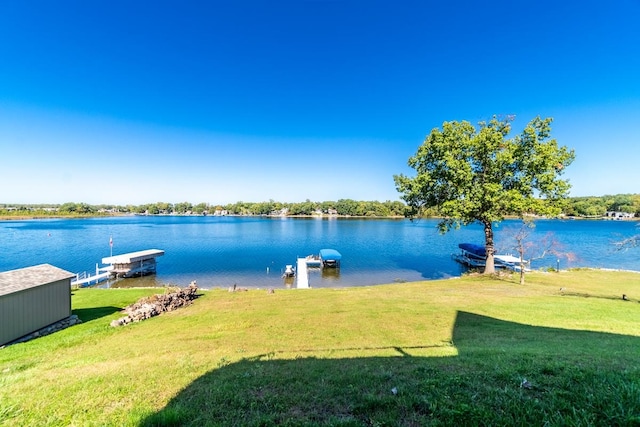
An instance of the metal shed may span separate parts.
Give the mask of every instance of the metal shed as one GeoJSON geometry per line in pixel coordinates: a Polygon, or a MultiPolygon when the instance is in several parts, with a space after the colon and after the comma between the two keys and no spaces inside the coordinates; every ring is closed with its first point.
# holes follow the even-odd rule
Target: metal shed
{"type": "Polygon", "coordinates": [[[0,273],[0,346],[71,316],[71,296],[70,283],[75,274],[66,271],[48,264],[39,265],[0,273]]]}

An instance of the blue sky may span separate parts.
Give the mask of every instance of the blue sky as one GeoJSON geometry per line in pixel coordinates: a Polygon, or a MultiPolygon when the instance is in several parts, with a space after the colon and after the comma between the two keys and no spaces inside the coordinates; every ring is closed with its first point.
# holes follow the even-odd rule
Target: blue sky
{"type": "Polygon", "coordinates": [[[392,175],[412,172],[405,163],[432,129],[449,120],[482,121],[496,115],[516,114],[515,132],[537,115],[554,118],[552,134],[560,143],[576,150],[576,159],[564,176],[571,180],[573,196],[640,192],[640,34],[637,30],[640,0],[537,2],[295,0],[291,1],[23,1],[0,4],[0,203],[86,203],[140,204],[159,201],[225,203],[240,201],[369,200],[399,200],[392,175]]]}

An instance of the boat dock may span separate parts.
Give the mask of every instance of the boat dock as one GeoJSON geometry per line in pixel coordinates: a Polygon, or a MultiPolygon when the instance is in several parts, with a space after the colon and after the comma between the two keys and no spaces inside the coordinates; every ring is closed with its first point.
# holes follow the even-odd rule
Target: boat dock
{"type": "Polygon", "coordinates": [[[95,275],[85,272],[77,273],[75,278],[70,282],[73,289],[99,283],[114,277],[131,277],[156,273],[156,257],[164,255],[164,251],[155,249],[145,250],[102,258],[102,263],[107,265],[103,267],[96,266],[95,275]]]}
{"type": "Polygon", "coordinates": [[[119,277],[127,277],[140,276],[150,274],[155,274],[156,270],[156,257],[163,256],[164,250],[152,249],[134,252],[102,258],[102,264],[109,264],[113,266],[112,273],[119,277]]]}
{"type": "Polygon", "coordinates": [[[110,278],[113,275],[112,270],[112,266],[100,267],[96,263],[96,270],[95,275],[89,275],[86,271],[82,273],[77,273],[75,278],[71,282],[71,288],[77,288],[90,285],[91,284],[97,284],[100,282],[110,278]]]}
{"type": "Polygon", "coordinates": [[[297,258],[296,277],[296,288],[302,289],[303,288],[309,288],[309,282],[307,264],[307,258],[297,258]]]}
{"type": "Polygon", "coordinates": [[[308,268],[316,268],[333,267],[329,269],[339,271],[341,256],[339,252],[333,249],[321,249],[319,255],[312,255],[302,258],[297,258],[296,271],[296,288],[302,289],[310,287],[309,282],[309,277],[308,268]]]}

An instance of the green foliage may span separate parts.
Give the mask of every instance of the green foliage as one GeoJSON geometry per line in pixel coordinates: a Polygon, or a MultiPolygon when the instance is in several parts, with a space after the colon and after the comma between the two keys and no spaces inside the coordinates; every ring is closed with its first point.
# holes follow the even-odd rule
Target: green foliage
{"type": "Polygon", "coordinates": [[[226,211],[230,214],[237,215],[268,215],[284,213],[290,216],[308,216],[322,214],[334,214],[342,216],[399,217],[405,216],[406,206],[402,201],[357,201],[349,199],[342,199],[335,201],[314,202],[307,199],[304,203],[284,203],[272,200],[265,202],[240,202],[224,205],[210,205],[204,202],[194,205],[188,202],[173,204],[165,202],[161,202],[139,205],[118,206],[106,205],[91,206],[86,204],[66,203],[62,205],[0,205],[0,217],[35,217],[58,216],[67,217],[80,216],[113,215],[130,213],[152,215],[194,215],[213,214],[217,211],[226,211]]]}
{"type": "Polygon", "coordinates": [[[480,222],[484,227],[487,252],[486,273],[493,273],[493,223],[503,220],[506,215],[521,215],[528,213],[547,215],[558,215],[561,211],[561,201],[566,197],[570,187],[568,181],[559,178],[566,167],[574,160],[574,152],[558,145],[555,139],[550,139],[550,119],[534,118],[519,136],[506,139],[511,130],[511,118],[499,120],[495,115],[489,122],[480,122],[478,129],[468,122],[444,122],[442,129],[434,128],[408,163],[416,172],[415,178],[402,175],[394,176],[396,187],[409,207],[409,215],[416,215],[426,208],[437,208],[443,217],[439,225],[441,231],[446,232],[461,225],[480,222]]]}
{"type": "Polygon", "coordinates": [[[202,214],[208,211],[208,204],[206,203],[200,203],[194,206],[193,207],[193,212],[197,214],[202,214]]]}
{"type": "Polygon", "coordinates": [[[484,224],[503,220],[505,215],[531,213],[548,215],[559,214],[559,202],[568,194],[569,182],[558,178],[575,157],[573,151],[559,146],[554,139],[550,139],[550,118],[544,119],[536,118],[527,125],[522,134],[511,139],[505,139],[511,130],[510,119],[498,120],[495,116],[490,122],[480,122],[478,130],[468,122],[444,122],[442,130],[435,128],[407,163],[417,172],[413,178],[402,175],[394,176],[397,189],[409,206],[411,214],[416,214],[424,208],[437,207],[445,218],[442,223],[443,232],[460,224],[466,225],[478,221],[484,224]]]}
{"type": "Polygon", "coordinates": [[[173,208],[173,212],[180,214],[184,214],[193,210],[193,206],[191,203],[187,202],[183,202],[179,203],[176,203],[173,208]]]}
{"type": "Polygon", "coordinates": [[[316,211],[320,209],[320,204],[315,202],[311,202],[308,198],[305,202],[299,203],[292,203],[289,207],[289,215],[312,215],[316,211]]]}
{"type": "Polygon", "coordinates": [[[91,214],[96,212],[96,209],[92,206],[85,203],[76,203],[71,202],[62,204],[59,209],[60,213],[83,214],[91,214]]]}
{"type": "Polygon", "coordinates": [[[565,209],[565,213],[570,216],[587,217],[602,217],[607,212],[622,212],[640,215],[640,194],[620,194],[616,195],[606,195],[598,197],[593,196],[589,197],[579,197],[568,199],[565,209]]]}
{"type": "Polygon", "coordinates": [[[289,215],[307,215],[327,214],[334,213],[341,216],[397,217],[405,216],[406,205],[400,201],[387,201],[383,202],[375,201],[358,201],[350,199],[340,199],[337,201],[314,202],[307,199],[305,202],[297,203],[282,203],[273,201],[254,203],[240,201],[234,204],[225,205],[224,209],[233,214],[242,215],[268,215],[283,209],[287,210],[289,215]]]}

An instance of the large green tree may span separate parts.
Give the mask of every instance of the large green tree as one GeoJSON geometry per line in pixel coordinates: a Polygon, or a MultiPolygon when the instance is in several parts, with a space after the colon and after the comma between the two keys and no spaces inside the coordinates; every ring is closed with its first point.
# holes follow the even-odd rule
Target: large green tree
{"type": "Polygon", "coordinates": [[[485,273],[494,273],[494,223],[501,221],[507,215],[522,215],[526,213],[557,215],[561,210],[561,201],[567,196],[570,186],[568,181],[560,178],[565,169],[574,160],[574,151],[558,145],[556,140],[550,137],[552,119],[538,117],[529,122],[521,134],[508,140],[511,129],[512,117],[500,118],[494,116],[489,122],[480,122],[477,127],[466,121],[444,122],[441,128],[434,128],[407,164],[416,171],[416,176],[394,175],[394,181],[402,199],[407,203],[410,216],[419,215],[424,209],[436,207],[443,217],[438,226],[443,233],[453,228],[477,222],[483,225],[487,257],[485,273]]]}

